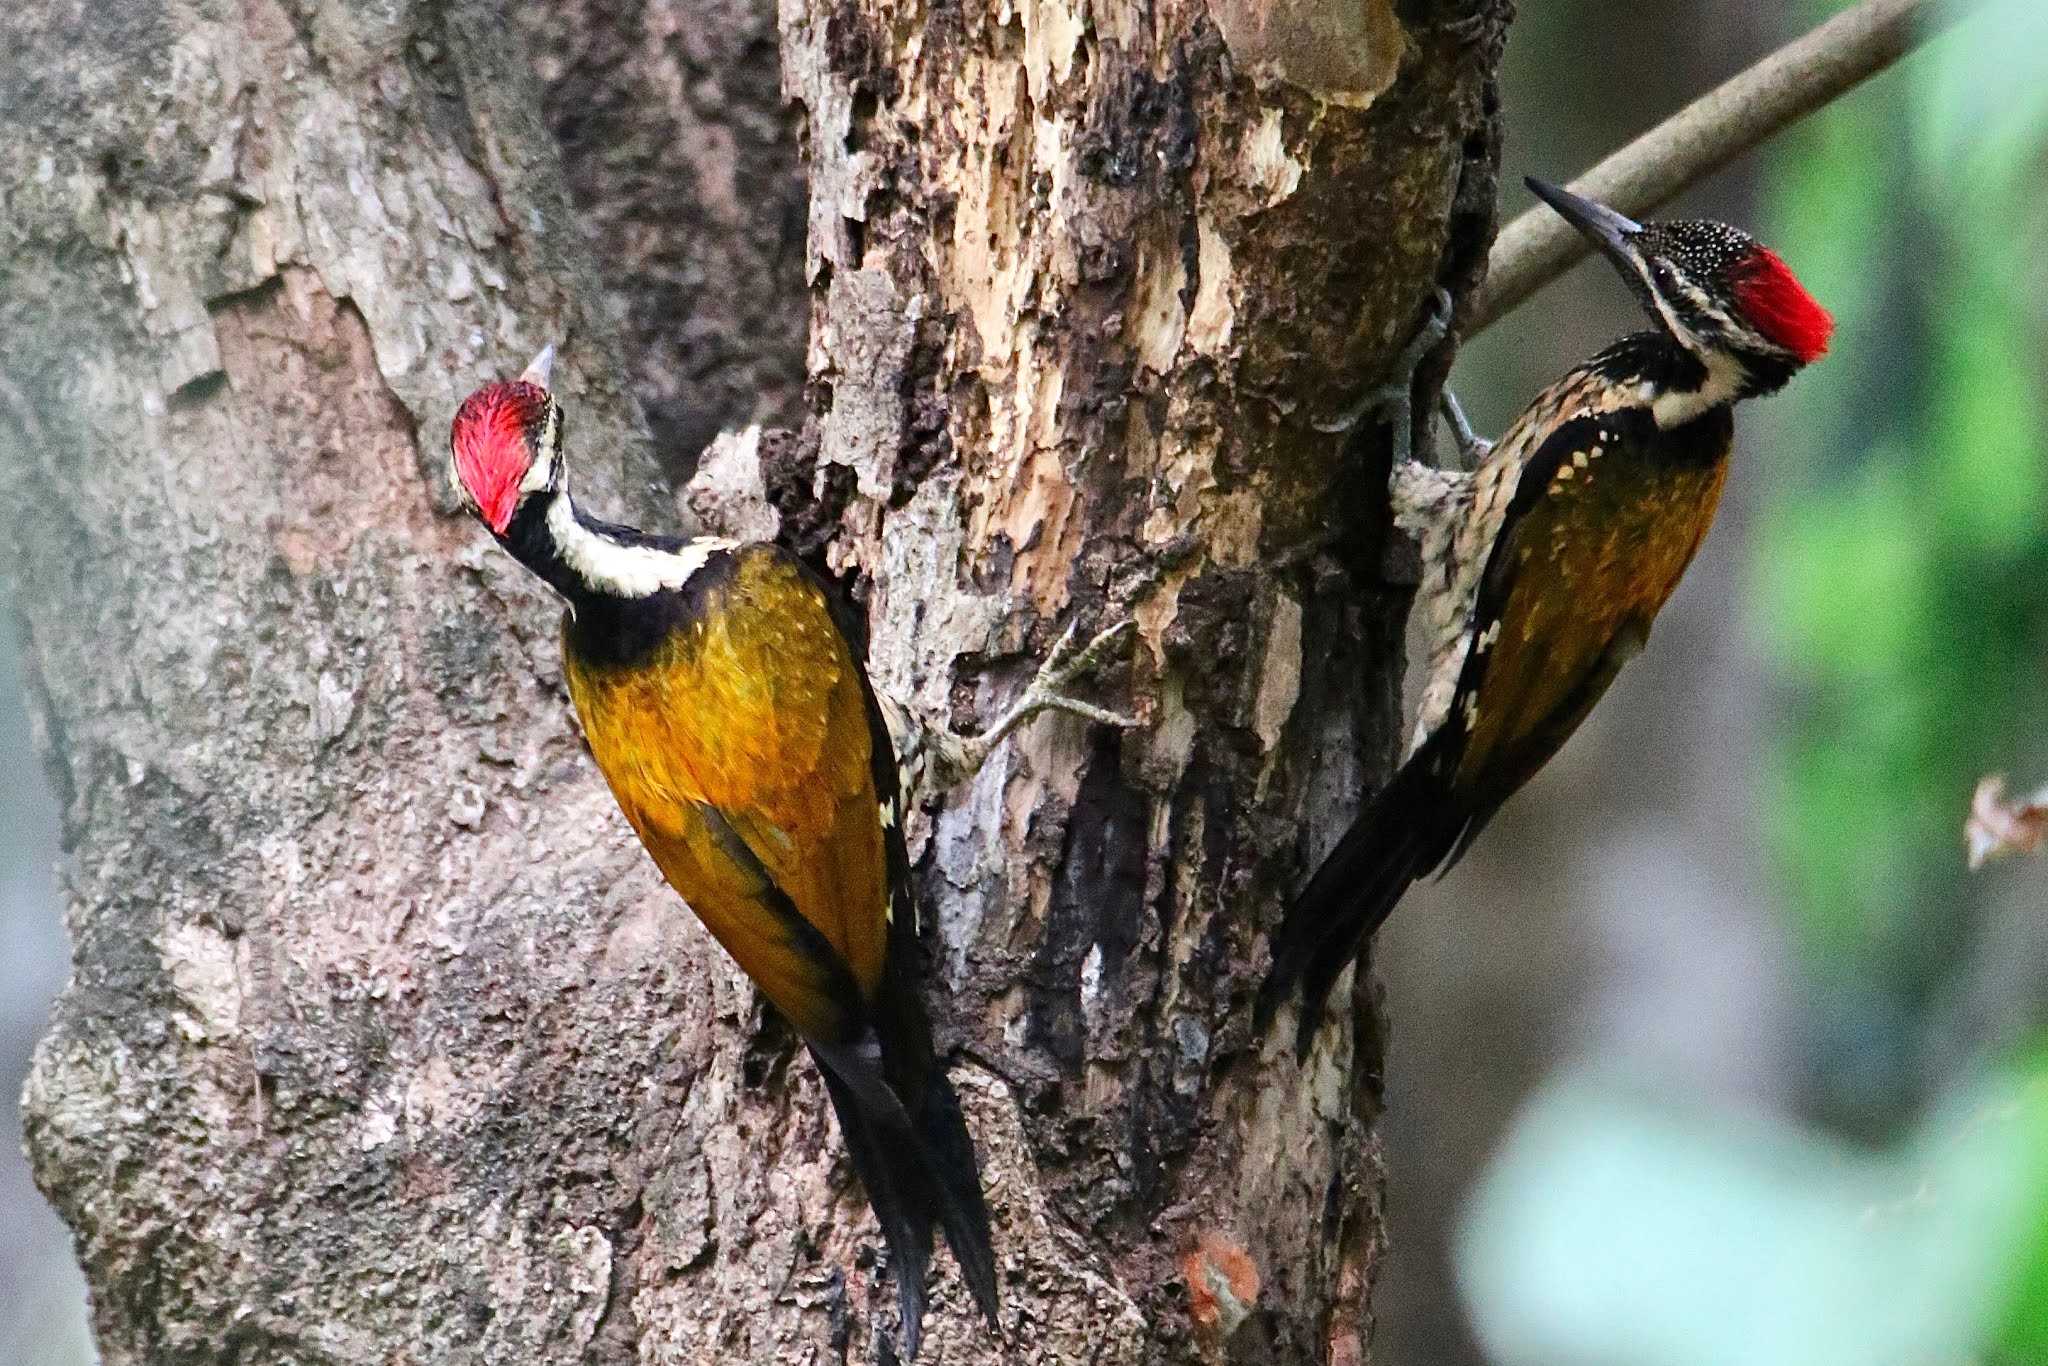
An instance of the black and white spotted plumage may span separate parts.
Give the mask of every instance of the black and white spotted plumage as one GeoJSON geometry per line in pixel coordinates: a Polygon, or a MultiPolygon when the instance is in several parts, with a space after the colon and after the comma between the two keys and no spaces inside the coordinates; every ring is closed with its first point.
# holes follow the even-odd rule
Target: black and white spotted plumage
{"type": "Polygon", "coordinates": [[[1283,920],[1257,1015],[1262,1028],[1297,982],[1303,989],[1296,1050],[1307,1055],[1329,989],[1416,879],[1453,864],[1503,804],[1558,751],[1637,651],[1710,527],[1725,477],[1736,401],[1775,389],[1824,349],[1829,321],[1776,258],[1741,231],[1717,223],[1638,224],[1589,201],[1540,185],[1539,192],[1607,252],[1657,326],[1612,344],[1539,395],[1468,478],[1406,468],[1394,474],[1395,519],[1421,542],[1425,574],[1417,595],[1432,637],[1432,665],[1411,754],[1318,868],[1283,920]]]}

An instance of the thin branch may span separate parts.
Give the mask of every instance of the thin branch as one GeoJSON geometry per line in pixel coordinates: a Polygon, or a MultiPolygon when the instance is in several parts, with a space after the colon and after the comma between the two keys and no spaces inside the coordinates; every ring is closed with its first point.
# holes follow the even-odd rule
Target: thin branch
{"type": "MultiPolygon", "coordinates": [[[[1639,218],[1796,120],[1834,100],[1953,22],[1967,8],[1950,0],[1863,0],[1753,65],[1611,155],[1571,183],[1570,189],[1639,218]]],[[[1466,338],[1478,334],[1587,254],[1589,245],[1555,213],[1541,206],[1524,213],[1497,236],[1486,277],[1462,331],[1466,338]]]]}

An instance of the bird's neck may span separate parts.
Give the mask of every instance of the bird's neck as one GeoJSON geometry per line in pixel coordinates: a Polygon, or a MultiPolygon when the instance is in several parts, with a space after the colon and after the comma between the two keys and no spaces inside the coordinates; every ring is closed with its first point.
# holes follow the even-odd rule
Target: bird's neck
{"type": "Polygon", "coordinates": [[[571,603],[632,601],[683,588],[716,554],[734,548],[735,542],[709,537],[686,539],[654,536],[629,527],[609,524],[583,514],[565,488],[536,495],[522,503],[501,540],[511,554],[571,603]]]}
{"type": "Polygon", "coordinates": [[[1697,354],[1662,330],[1633,333],[1610,346],[1595,361],[1596,368],[1618,387],[1637,386],[1642,404],[1649,409],[1658,428],[1667,432],[1684,426],[1717,409],[1729,407],[1761,390],[1748,358],[1717,350],[1697,354]]]}
{"type": "Polygon", "coordinates": [[[1751,392],[1747,372],[1740,359],[1726,352],[1709,351],[1703,357],[1687,352],[1676,343],[1666,340],[1672,349],[1686,355],[1692,363],[1686,372],[1686,382],[1664,386],[1651,396],[1650,405],[1653,417],[1660,430],[1669,431],[1684,426],[1717,409],[1731,406],[1751,392]]]}
{"type": "Polygon", "coordinates": [[[1717,409],[1728,408],[1745,399],[1778,391],[1798,368],[1791,358],[1723,349],[1694,351],[1661,329],[1628,335],[1603,352],[1595,363],[1611,380],[1621,385],[1638,384],[1659,429],[1667,431],[1682,427],[1717,409]]]}

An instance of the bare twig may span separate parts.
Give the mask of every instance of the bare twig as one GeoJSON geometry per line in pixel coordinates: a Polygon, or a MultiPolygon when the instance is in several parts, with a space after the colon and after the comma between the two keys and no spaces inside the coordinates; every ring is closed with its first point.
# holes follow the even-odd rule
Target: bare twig
{"type": "MultiPolygon", "coordinates": [[[[1611,155],[1569,185],[1572,190],[1639,218],[1802,116],[1820,108],[1890,64],[1961,15],[1967,7],[1942,0],[1863,0],[1742,72],[1611,155]]],[[[1499,234],[1490,256],[1488,273],[1462,332],[1468,337],[1478,334],[1587,254],[1588,244],[1555,213],[1540,207],[1524,213],[1499,234]]]]}

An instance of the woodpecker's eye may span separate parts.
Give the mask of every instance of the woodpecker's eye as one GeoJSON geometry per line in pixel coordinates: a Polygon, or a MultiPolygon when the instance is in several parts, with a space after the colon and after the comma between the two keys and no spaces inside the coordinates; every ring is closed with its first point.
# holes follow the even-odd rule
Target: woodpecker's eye
{"type": "Polygon", "coordinates": [[[524,484],[551,426],[554,405],[547,391],[534,384],[515,381],[485,386],[468,397],[457,412],[451,434],[451,447],[457,478],[481,518],[494,533],[503,534],[511,521],[524,484]]]}
{"type": "Polygon", "coordinates": [[[1681,339],[1689,345],[1696,345],[1692,339],[1708,325],[1710,299],[1681,264],[1662,256],[1652,255],[1645,262],[1650,283],[1657,300],[1656,311],[1666,320],[1666,325],[1682,333],[1681,339]]]}
{"type": "Polygon", "coordinates": [[[1650,224],[1640,240],[1655,291],[1687,329],[1706,337],[1720,336],[1751,348],[1777,348],[1804,365],[1826,352],[1833,320],[1800,284],[1783,261],[1749,234],[1721,222],[1693,220],[1650,224]]]}

